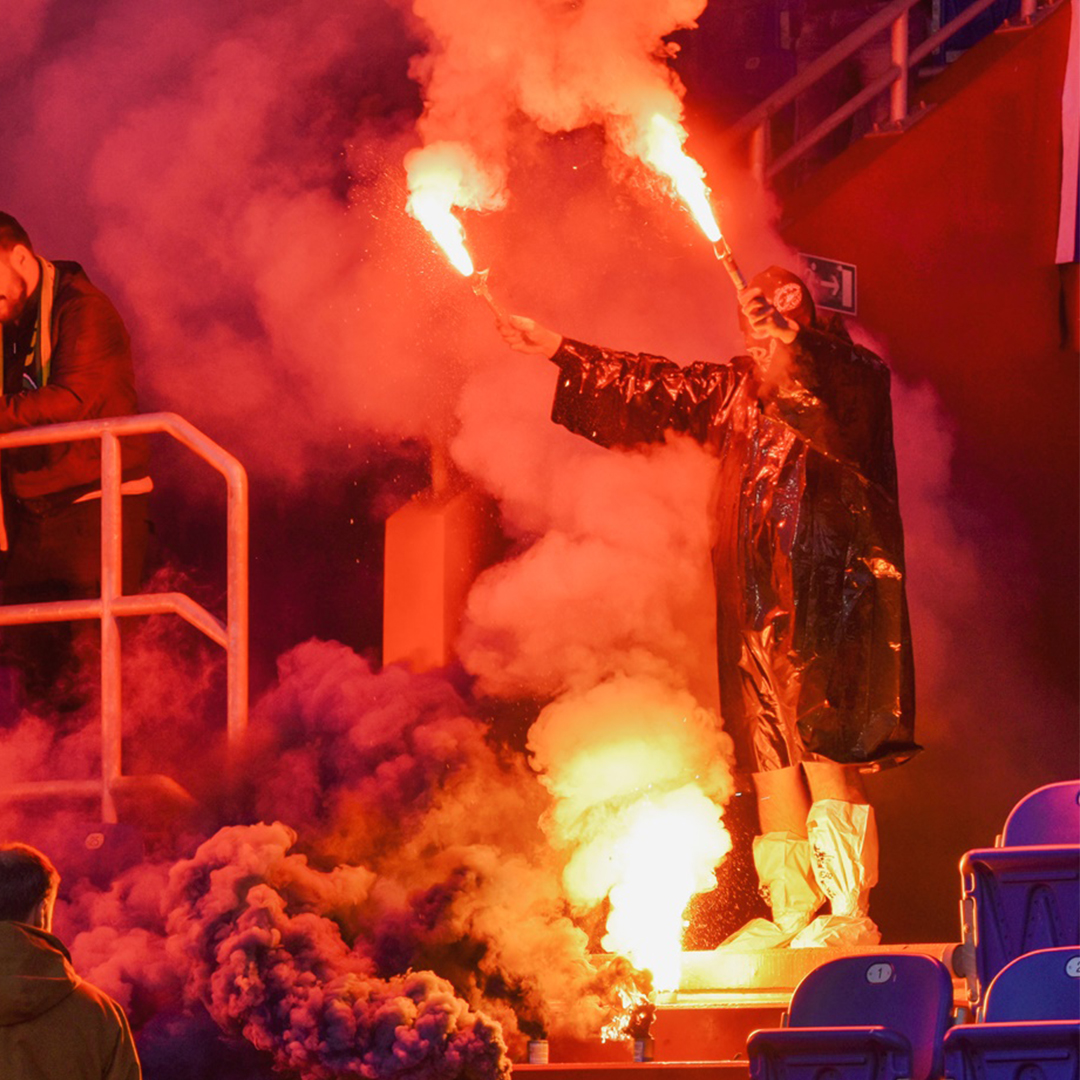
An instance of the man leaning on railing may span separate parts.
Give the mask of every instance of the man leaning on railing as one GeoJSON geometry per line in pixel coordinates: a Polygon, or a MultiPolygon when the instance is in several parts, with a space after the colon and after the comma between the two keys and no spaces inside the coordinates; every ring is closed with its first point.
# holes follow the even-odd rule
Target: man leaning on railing
{"type": "MultiPolygon", "coordinates": [[[[74,261],[48,261],[36,253],[27,233],[14,217],[0,211],[0,328],[2,332],[3,394],[0,403],[0,433],[43,425],[137,413],[129,336],[115,307],[74,261]]],[[[7,450],[0,460],[4,515],[0,535],[3,604],[8,605],[96,597],[101,589],[101,452],[99,439],[7,450]]],[[[4,628],[0,642],[0,660],[20,672],[26,702],[66,711],[83,703],[78,676],[79,656],[95,647],[96,624],[83,621],[4,628]]],[[[136,592],[142,575],[149,531],[148,504],[152,484],[147,470],[149,450],[144,436],[123,439],[123,592],[136,592]]]]}

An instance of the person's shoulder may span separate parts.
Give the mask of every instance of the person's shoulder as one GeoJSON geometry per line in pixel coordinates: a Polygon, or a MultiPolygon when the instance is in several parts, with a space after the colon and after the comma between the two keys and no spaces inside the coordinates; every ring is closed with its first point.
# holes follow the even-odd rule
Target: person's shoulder
{"type": "Polygon", "coordinates": [[[52,265],[56,268],[55,297],[53,301],[54,310],[76,308],[86,311],[120,317],[116,307],[106,294],[94,284],[78,262],[59,260],[52,265]]]}
{"type": "Polygon", "coordinates": [[[78,1046],[88,1062],[93,1060],[111,1064],[126,1063],[126,1072],[116,1072],[116,1076],[139,1077],[138,1059],[130,1026],[121,1005],[99,987],[76,975],[74,991],[41,1021],[50,1028],[58,1042],[78,1046]]]}
{"type": "Polygon", "coordinates": [[[71,301],[86,298],[94,302],[104,301],[109,307],[113,306],[106,294],[93,283],[80,263],[72,261],[60,260],[53,263],[56,273],[56,282],[55,289],[56,303],[71,301]]]}
{"type": "Polygon", "coordinates": [[[89,279],[80,263],[69,261],[58,261],[53,264],[56,270],[56,281],[53,305],[53,322],[62,331],[64,326],[70,327],[76,335],[88,332],[103,332],[111,336],[126,337],[126,328],[122,317],[111,299],[89,279]]]}
{"type": "Polygon", "coordinates": [[[812,354],[821,353],[836,360],[854,364],[871,370],[888,378],[888,367],[877,353],[870,348],[854,341],[842,317],[832,315],[812,327],[805,327],[801,329],[796,341],[800,348],[812,354]]]}
{"type": "Polygon", "coordinates": [[[95,1030],[110,1044],[116,1039],[124,1040],[130,1038],[127,1017],[121,1005],[107,993],[92,983],[76,975],[74,990],[63,1005],[71,1025],[84,1031],[95,1030]]]}
{"type": "Polygon", "coordinates": [[[106,992],[80,976],[76,976],[76,984],[74,994],[95,1010],[115,1016],[122,1013],[120,1005],[106,992]]]}

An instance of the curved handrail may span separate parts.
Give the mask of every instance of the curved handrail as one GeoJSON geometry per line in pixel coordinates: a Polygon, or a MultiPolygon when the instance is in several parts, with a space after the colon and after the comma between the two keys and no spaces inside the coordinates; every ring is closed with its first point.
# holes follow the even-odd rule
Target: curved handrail
{"type": "MultiPolygon", "coordinates": [[[[0,606],[0,626],[94,618],[101,621],[102,816],[105,821],[116,821],[114,790],[124,782],[121,766],[122,722],[118,617],[167,613],[177,614],[226,651],[228,745],[235,749],[247,729],[249,684],[249,514],[247,473],[240,461],[176,413],[161,412],[48,425],[0,434],[0,450],[97,438],[102,442],[101,595],[97,598],[0,606]],[[122,593],[121,461],[119,441],[122,437],[165,433],[204,460],[224,477],[227,485],[227,587],[226,618],[224,623],[191,598],[179,592],[148,593],[126,596],[122,593]]],[[[23,783],[5,793],[9,798],[62,793],[84,796],[97,782],[51,780],[23,783]]]]}
{"type": "MultiPolygon", "coordinates": [[[[960,13],[913,50],[908,45],[908,14],[920,0],[895,0],[836,44],[736,122],[732,129],[733,140],[752,135],[751,166],[760,179],[770,179],[808,151],[864,105],[891,87],[890,124],[898,129],[908,117],[907,86],[910,71],[996,1],[974,0],[960,13]],[[805,91],[846,61],[868,42],[891,27],[892,65],[875,80],[846,102],[772,162],[769,132],[772,118],[805,91]]],[[[1020,20],[1027,23],[1035,16],[1040,0],[1021,0],[1020,20]]],[[[1061,0],[1047,0],[1045,7],[1055,6],[1061,0]]]]}

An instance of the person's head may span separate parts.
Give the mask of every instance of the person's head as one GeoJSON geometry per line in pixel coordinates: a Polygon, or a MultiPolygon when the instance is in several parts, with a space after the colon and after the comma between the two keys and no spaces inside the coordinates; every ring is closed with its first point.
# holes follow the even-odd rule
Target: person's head
{"type": "Polygon", "coordinates": [[[51,932],[53,911],[60,881],[60,875],[49,859],[41,852],[27,844],[9,843],[0,846],[0,921],[14,921],[26,923],[51,932]]]}
{"type": "Polygon", "coordinates": [[[18,320],[26,306],[26,302],[40,281],[40,267],[28,234],[16,219],[7,213],[0,212],[0,325],[11,324],[18,320]]]}
{"type": "MultiPolygon", "coordinates": [[[[803,327],[813,327],[816,323],[816,309],[812,298],[803,280],[790,271],[778,266],[772,266],[753,277],[747,285],[761,289],[764,297],[784,318],[803,327]]],[[[755,334],[744,314],[740,312],[739,320],[749,354],[761,363],[771,351],[772,342],[764,331],[755,334]]]]}

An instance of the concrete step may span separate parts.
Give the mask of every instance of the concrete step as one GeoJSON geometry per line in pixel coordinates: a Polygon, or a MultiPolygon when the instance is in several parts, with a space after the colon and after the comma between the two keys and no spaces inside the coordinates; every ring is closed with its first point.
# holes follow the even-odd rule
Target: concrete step
{"type": "MultiPolygon", "coordinates": [[[[802,978],[819,965],[837,957],[890,951],[918,953],[940,959],[952,970],[952,956],[958,946],[952,943],[926,943],[852,948],[776,949],[745,953],[728,949],[683,953],[680,990],[658,994],[646,1061],[636,1061],[633,1040],[572,1039],[555,1035],[548,1042],[548,1064],[514,1065],[514,1073],[536,1073],[558,1080],[592,1077],[599,1080],[627,1080],[631,1077],[662,1076],[669,1080],[702,1080],[706,1069],[720,1080],[745,1080],[749,1073],[744,1051],[749,1034],[758,1029],[780,1026],[792,993],[802,978]]],[[[954,993],[957,1006],[966,1004],[966,982],[954,976],[954,993]]]]}

